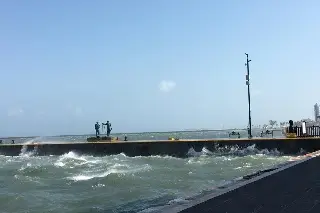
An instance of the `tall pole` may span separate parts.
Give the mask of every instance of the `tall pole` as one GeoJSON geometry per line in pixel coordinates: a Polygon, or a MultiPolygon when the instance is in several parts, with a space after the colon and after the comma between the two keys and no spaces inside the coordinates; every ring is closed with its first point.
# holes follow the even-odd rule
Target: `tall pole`
{"type": "Polygon", "coordinates": [[[250,79],[249,62],[252,61],[248,59],[248,55],[246,52],[245,54],[247,58],[245,66],[247,66],[247,68],[246,83],[248,90],[248,96],[249,118],[248,136],[248,138],[252,138],[252,132],[251,115],[251,106],[250,89],[250,79]]]}

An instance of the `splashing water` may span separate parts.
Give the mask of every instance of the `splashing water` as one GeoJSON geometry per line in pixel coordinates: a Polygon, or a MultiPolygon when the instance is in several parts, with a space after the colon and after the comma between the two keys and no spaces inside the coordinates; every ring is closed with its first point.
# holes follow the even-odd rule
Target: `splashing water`
{"type": "Polygon", "coordinates": [[[236,147],[218,149],[215,153],[204,148],[201,152],[196,152],[192,149],[189,150],[189,157],[185,159],[176,158],[167,156],[129,157],[123,154],[101,157],[86,156],[71,152],[58,156],[37,156],[35,151],[29,152],[23,151],[21,155],[16,157],[0,156],[1,163],[0,165],[2,189],[0,193],[0,204],[3,212],[23,212],[28,209],[32,212],[43,212],[43,208],[50,212],[140,212],[151,212],[164,205],[177,202],[186,202],[185,198],[197,195],[203,191],[211,190],[239,179],[243,176],[257,171],[261,169],[269,168],[279,164],[288,162],[291,158],[290,156],[283,156],[278,151],[258,150],[253,146],[241,150],[236,147]]]}
{"type": "Polygon", "coordinates": [[[26,144],[39,143],[43,141],[44,139],[44,137],[35,137],[37,138],[30,139],[23,142],[21,143],[26,144]]]}

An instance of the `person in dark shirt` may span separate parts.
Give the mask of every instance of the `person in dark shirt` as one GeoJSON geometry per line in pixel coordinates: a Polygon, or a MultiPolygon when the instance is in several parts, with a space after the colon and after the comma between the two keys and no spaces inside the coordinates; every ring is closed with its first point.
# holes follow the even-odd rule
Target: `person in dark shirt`
{"type": "Polygon", "coordinates": [[[96,122],[95,126],[96,136],[97,138],[100,134],[100,126],[98,122],[96,122]]]}
{"type": "Polygon", "coordinates": [[[104,124],[103,122],[102,125],[106,125],[107,127],[107,135],[109,138],[112,128],[111,129],[111,124],[108,120],[107,123],[104,124]]]}
{"type": "Polygon", "coordinates": [[[291,133],[295,133],[295,128],[293,126],[293,121],[291,120],[289,121],[289,125],[288,132],[291,133]]]}

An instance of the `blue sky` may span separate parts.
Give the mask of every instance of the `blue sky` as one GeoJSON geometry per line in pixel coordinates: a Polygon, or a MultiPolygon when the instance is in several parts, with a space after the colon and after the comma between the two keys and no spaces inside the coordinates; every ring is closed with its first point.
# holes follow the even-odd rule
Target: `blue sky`
{"type": "Polygon", "coordinates": [[[50,1],[32,0],[24,1],[13,0],[0,2],[0,74],[1,78],[0,91],[0,136],[28,135],[86,134],[92,132],[95,121],[112,121],[114,132],[161,131],[200,128],[215,129],[246,126],[248,122],[247,115],[247,92],[245,82],[245,51],[251,59],[252,109],[253,124],[264,124],[270,119],[281,120],[308,118],[313,118],[313,105],[320,100],[319,80],[320,30],[320,2],[315,0],[306,1],[288,0],[251,1],[175,0],[134,0],[96,0],[92,1],[60,0],[50,1]]]}

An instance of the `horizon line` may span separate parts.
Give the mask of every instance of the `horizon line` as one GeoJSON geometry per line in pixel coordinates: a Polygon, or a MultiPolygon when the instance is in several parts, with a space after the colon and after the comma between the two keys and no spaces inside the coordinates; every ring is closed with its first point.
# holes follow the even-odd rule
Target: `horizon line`
{"type": "MultiPolygon", "coordinates": [[[[155,133],[172,133],[191,132],[200,132],[219,131],[238,130],[245,131],[248,129],[246,128],[230,128],[226,129],[190,129],[184,130],[166,131],[159,131],[141,132],[116,132],[112,134],[136,134],[155,133]]],[[[72,134],[56,135],[38,136],[6,136],[2,137],[1,135],[0,139],[17,138],[28,138],[47,137],[57,137],[76,136],[86,136],[95,135],[95,133],[90,133],[86,134],[72,134]]],[[[260,129],[262,128],[255,127],[251,129],[260,129]]],[[[281,127],[277,127],[279,128],[272,128],[275,129],[281,129],[281,127]]]]}

